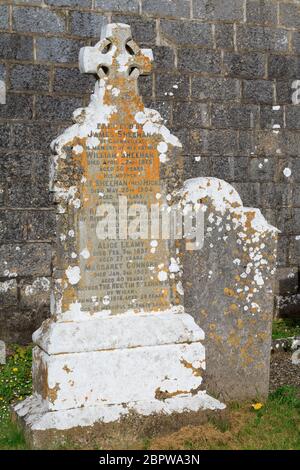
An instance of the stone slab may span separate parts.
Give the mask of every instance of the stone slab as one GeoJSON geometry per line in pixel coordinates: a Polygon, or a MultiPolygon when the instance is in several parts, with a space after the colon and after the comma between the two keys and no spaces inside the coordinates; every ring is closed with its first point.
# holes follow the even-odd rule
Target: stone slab
{"type": "Polygon", "coordinates": [[[127,448],[137,441],[158,435],[174,432],[185,426],[198,425],[204,423],[210,418],[221,419],[226,412],[225,407],[212,397],[208,399],[204,391],[191,398],[178,397],[174,400],[154,401],[149,408],[150,403],[142,403],[138,405],[131,403],[125,408],[119,405],[82,408],[49,412],[45,411],[43,404],[37,396],[29,397],[13,409],[13,419],[25,433],[26,440],[31,448],[48,449],[67,447],[69,450],[71,446],[90,449],[111,449],[114,445],[116,449],[127,448]],[[149,409],[156,410],[149,413],[149,409]],[[113,415],[114,420],[110,421],[113,415]]]}
{"type": "Polygon", "coordinates": [[[33,335],[33,341],[48,354],[54,354],[95,351],[159,345],[163,345],[175,343],[187,343],[204,340],[204,332],[196,326],[192,317],[184,313],[180,313],[181,309],[174,307],[173,310],[141,314],[129,313],[116,316],[108,316],[99,319],[79,322],[55,322],[50,319],[41,326],[33,335]]]}
{"type": "Polygon", "coordinates": [[[221,179],[205,177],[186,181],[183,191],[183,201],[190,202],[204,211],[204,245],[200,251],[186,252],[184,256],[184,271],[185,309],[205,331],[206,336],[204,344],[206,348],[207,358],[206,389],[227,401],[266,398],[268,394],[272,322],[273,316],[273,291],[276,269],[276,255],[278,230],[267,222],[259,209],[244,207],[241,199],[235,188],[221,179]]]}

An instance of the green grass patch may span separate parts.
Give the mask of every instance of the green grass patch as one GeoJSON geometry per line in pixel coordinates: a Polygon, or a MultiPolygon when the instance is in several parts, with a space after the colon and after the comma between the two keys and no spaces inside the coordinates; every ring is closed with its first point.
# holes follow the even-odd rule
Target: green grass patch
{"type": "Polygon", "coordinates": [[[23,435],[18,429],[10,420],[10,405],[24,399],[31,394],[32,388],[31,366],[32,362],[32,350],[31,346],[23,347],[16,345],[10,345],[8,353],[7,361],[5,365],[0,365],[0,449],[20,449],[25,448],[25,443],[23,435]]]}
{"type": "Polygon", "coordinates": [[[296,336],[300,336],[300,319],[292,320],[294,319],[278,319],[273,322],[272,338],[275,339],[281,339],[296,336]]]}

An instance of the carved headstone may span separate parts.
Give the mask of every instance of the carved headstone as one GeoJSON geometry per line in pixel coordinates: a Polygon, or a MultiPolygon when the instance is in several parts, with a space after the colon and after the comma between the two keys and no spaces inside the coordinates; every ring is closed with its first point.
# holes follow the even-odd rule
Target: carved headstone
{"type": "Polygon", "coordinates": [[[141,416],[176,412],[221,409],[225,406],[205,393],[202,384],[202,373],[205,367],[204,333],[183,309],[179,250],[153,221],[162,220],[180,186],[181,144],[163,124],[159,113],[144,107],[137,88],[137,77],[151,71],[152,54],[150,50],[141,50],[132,39],[130,26],[122,24],[111,24],[104,28],[101,41],[94,47],[84,47],[79,54],[81,72],[97,74],[98,79],[88,107],[74,111],[75,124],[53,142],[52,188],[57,206],[57,252],[53,262],[54,270],[51,304],[52,315],[34,335],[33,373],[34,395],[15,408],[17,415],[23,418],[30,431],[37,434],[50,429],[71,430],[77,427],[114,422],[134,411],[141,416]]]}
{"type": "Polygon", "coordinates": [[[184,257],[184,271],[185,309],[205,331],[205,337],[207,372],[205,379],[207,389],[227,402],[231,400],[264,399],[268,396],[273,309],[273,291],[275,279],[278,230],[266,221],[259,209],[244,207],[239,194],[230,184],[217,178],[204,177],[187,180],[184,185],[183,194],[183,203],[196,205],[201,202],[204,213],[204,244],[201,251],[195,252],[186,251],[184,257]]]}

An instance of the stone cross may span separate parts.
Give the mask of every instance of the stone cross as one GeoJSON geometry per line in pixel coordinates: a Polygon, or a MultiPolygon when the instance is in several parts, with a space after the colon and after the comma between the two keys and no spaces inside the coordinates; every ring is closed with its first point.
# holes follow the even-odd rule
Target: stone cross
{"type": "Polygon", "coordinates": [[[153,59],[153,55],[151,49],[140,49],[136,43],[132,39],[130,26],[123,24],[111,24],[102,30],[101,41],[92,47],[85,47],[80,50],[79,59],[79,66],[81,73],[88,73],[95,74],[101,78],[108,77],[113,80],[119,77],[124,77],[129,80],[133,79],[137,79],[139,75],[147,74],[151,72],[151,63],[153,59]]]}

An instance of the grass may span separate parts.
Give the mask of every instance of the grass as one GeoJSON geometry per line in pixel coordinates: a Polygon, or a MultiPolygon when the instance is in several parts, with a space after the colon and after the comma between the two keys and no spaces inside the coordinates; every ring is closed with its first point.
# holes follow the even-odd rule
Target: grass
{"type": "MultiPolygon", "coordinates": [[[[145,438],[129,446],[133,449],[177,449],[181,450],[190,449],[212,449],[216,450],[227,449],[268,449],[272,450],[279,449],[286,450],[295,449],[300,450],[300,390],[290,386],[284,386],[272,393],[260,409],[255,410],[252,403],[233,404],[228,406],[226,414],[222,419],[211,419],[208,423],[198,426],[187,426],[174,433],[154,438],[145,438]]],[[[0,449],[11,449],[18,450],[27,448],[23,435],[10,419],[9,407],[13,403],[23,399],[31,393],[31,347],[12,346],[6,365],[0,365],[0,449]]],[[[116,442],[111,442],[111,449],[117,449],[123,448],[116,442]]]]}
{"type": "Polygon", "coordinates": [[[281,339],[290,337],[295,336],[300,336],[300,319],[278,319],[273,322],[273,326],[272,337],[274,339],[281,339]]]}
{"type": "Polygon", "coordinates": [[[10,345],[8,353],[7,361],[5,365],[0,365],[0,449],[22,449],[26,448],[24,437],[18,429],[10,420],[10,405],[23,399],[27,396],[31,394],[32,386],[31,371],[32,355],[30,346],[26,347],[21,347],[17,345],[10,345]]]}
{"type": "Polygon", "coordinates": [[[255,411],[250,403],[234,404],[228,408],[226,417],[219,421],[215,419],[201,426],[188,426],[170,435],[156,438],[147,443],[147,449],[164,450],[184,450],[188,449],[197,450],[201,449],[208,450],[300,450],[300,401],[299,390],[293,387],[286,386],[280,388],[270,396],[266,403],[259,410],[255,411]]]}

